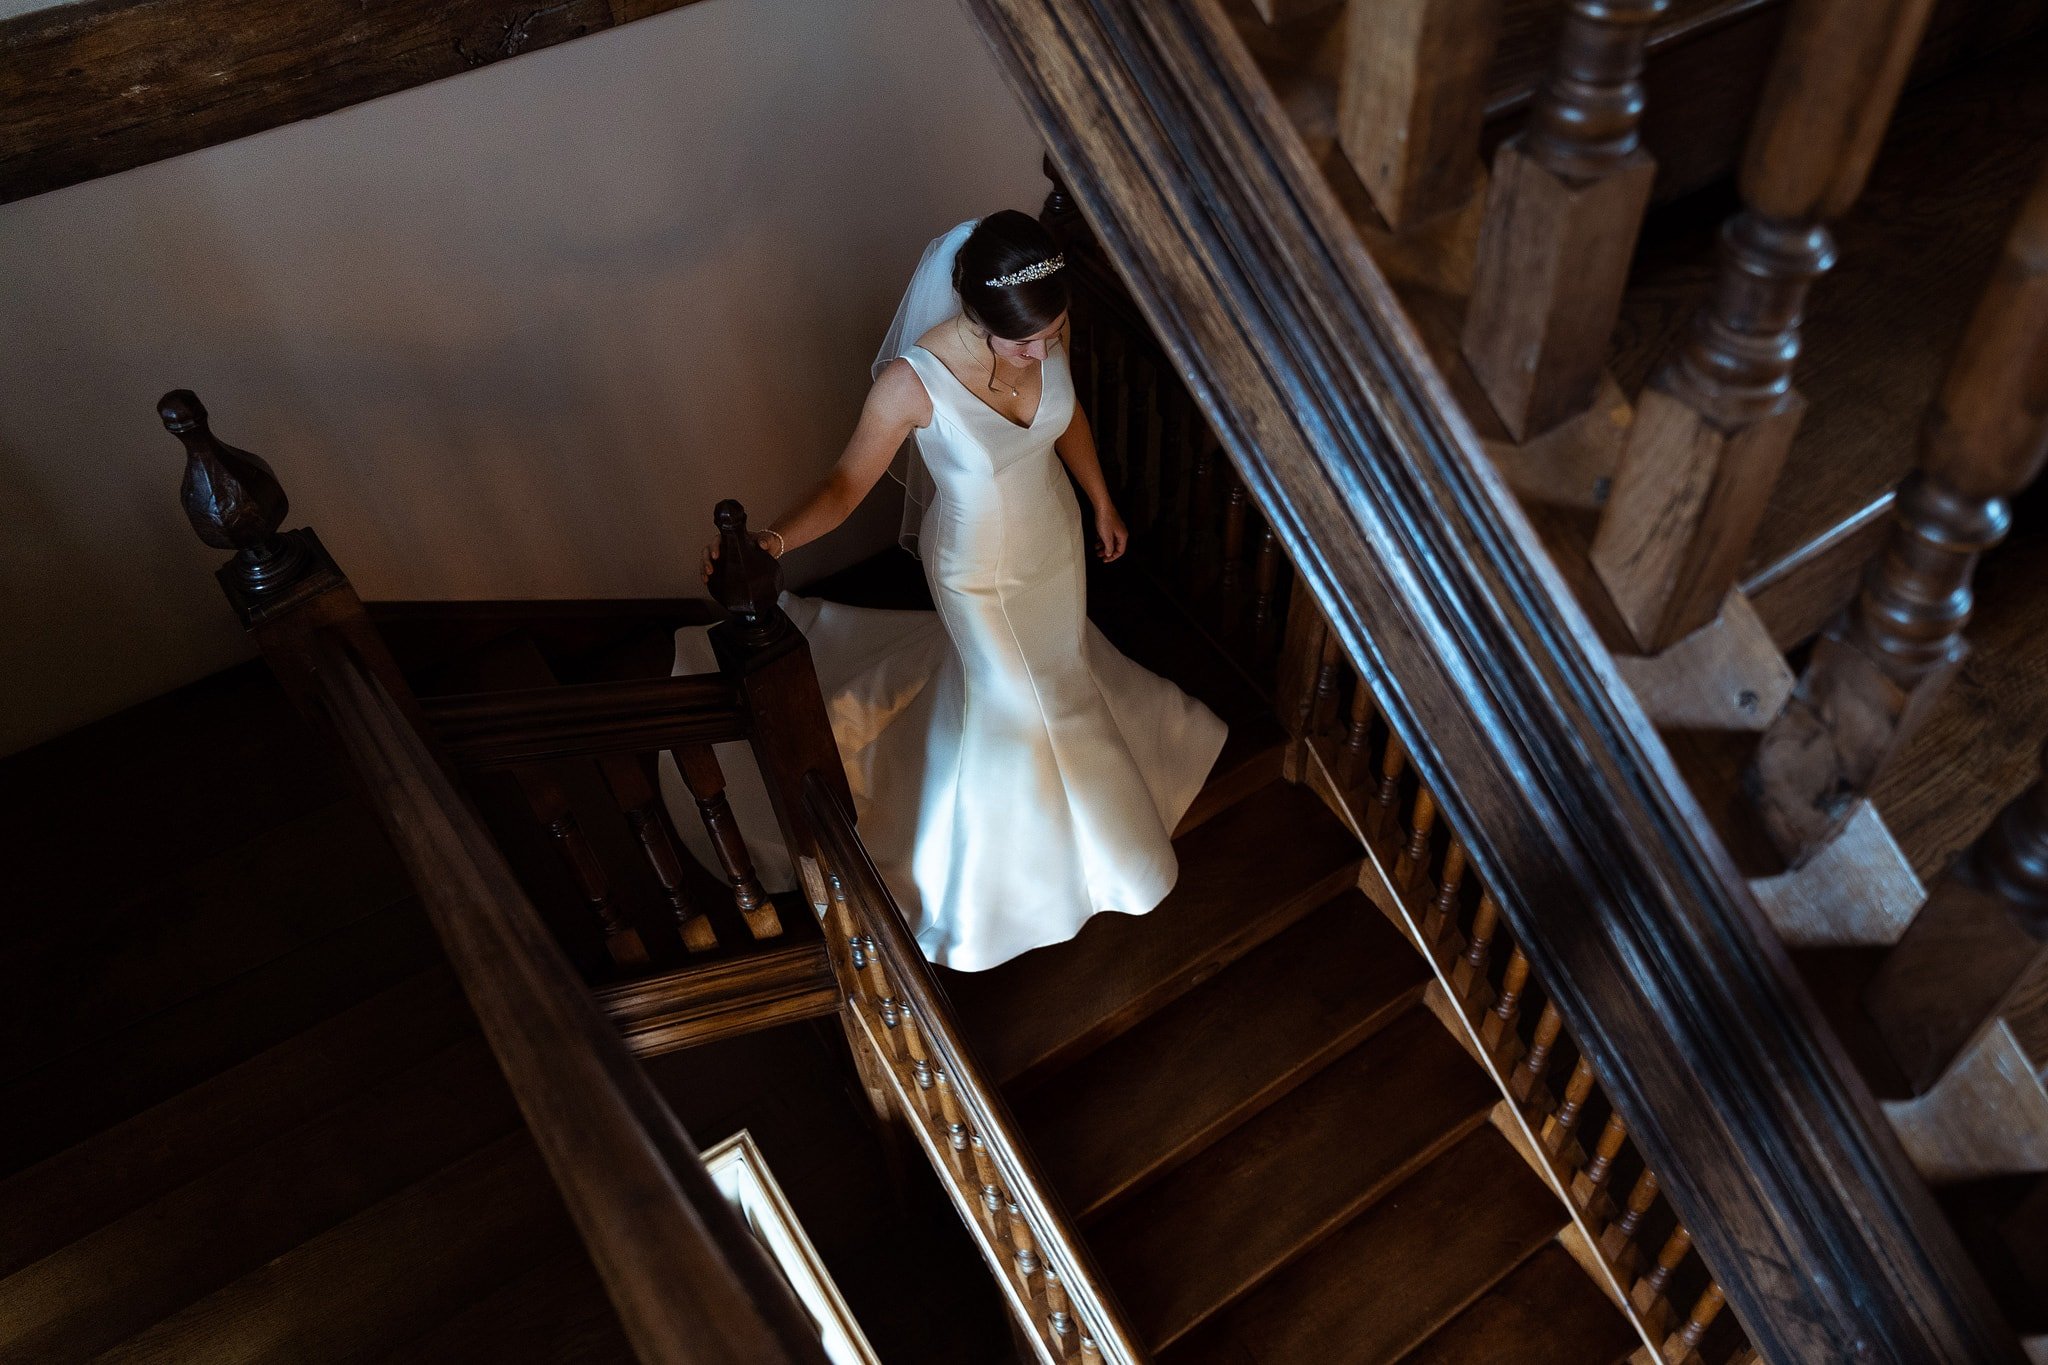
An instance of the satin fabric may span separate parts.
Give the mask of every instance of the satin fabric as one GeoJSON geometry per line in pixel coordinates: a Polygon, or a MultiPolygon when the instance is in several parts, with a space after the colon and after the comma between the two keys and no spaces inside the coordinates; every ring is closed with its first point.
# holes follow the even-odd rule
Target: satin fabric
{"type": "MultiPolygon", "coordinates": [[[[1070,939],[1094,913],[1147,913],[1163,899],[1178,875],[1169,833],[1191,805],[1222,748],[1226,727],[1210,710],[1119,653],[1086,618],[1083,517],[1053,443],[1073,419],[1074,390],[1063,350],[1044,360],[1041,404],[1028,427],[1012,422],[972,394],[934,355],[914,346],[905,355],[931,396],[934,420],[915,437],[937,492],[923,519],[919,543],[936,613],[874,611],[786,596],[784,605],[810,643],[853,794],[861,835],[931,960],[961,970],[985,970],[1031,949],[1070,939]]],[[[757,772],[743,744],[720,748],[736,812],[765,880],[785,888],[794,880],[757,772]]],[[[663,786],[677,824],[709,867],[716,867],[691,799],[666,760],[663,786]]],[[[703,630],[678,633],[677,672],[706,672],[714,665],[703,630]]]]}

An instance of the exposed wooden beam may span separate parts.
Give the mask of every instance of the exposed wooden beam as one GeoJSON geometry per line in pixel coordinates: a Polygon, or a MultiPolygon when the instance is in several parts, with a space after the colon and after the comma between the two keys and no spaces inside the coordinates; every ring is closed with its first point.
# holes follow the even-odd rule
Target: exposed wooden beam
{"type": "Polygon", "coordinates": [[[681,0],[463,0],[433,6],[384,0],[337,4],[316,0],[84,0],[38,10],[0,22],[0,202],[6,202],[179,155],[466,71],[691,3],[681,0]]]}

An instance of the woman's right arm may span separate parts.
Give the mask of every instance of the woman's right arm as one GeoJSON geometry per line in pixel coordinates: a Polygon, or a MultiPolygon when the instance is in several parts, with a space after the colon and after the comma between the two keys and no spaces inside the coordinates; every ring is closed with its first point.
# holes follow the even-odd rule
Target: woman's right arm
{"type": "MultiPolygon", "coordinates": [[[[909,363],[899,358],[888,365],[869,392],[856,428],[839,460],[825,478],[792,509],[755,533],[779,556],[828,534],[850,516],[887,470],[897,451],[913,430],[927,425],[933,416],[929,396],[909,363]]],[[[708,546],[703,568],[707,577],[718,549],[716,539],[708,546]]]]}

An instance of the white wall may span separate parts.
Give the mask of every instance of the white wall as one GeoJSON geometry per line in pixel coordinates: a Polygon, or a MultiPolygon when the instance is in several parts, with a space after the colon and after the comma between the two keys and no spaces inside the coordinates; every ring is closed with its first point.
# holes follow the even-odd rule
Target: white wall
{"type": "MultiPolygon", "coordinates": [[[[680,10],[311,121],[0,208],[0,752],[8,752],[242,658],[244,646],[176,500],[182,453],[152,411],[167,388],[197,389],[223,439],[269,458],[292,498],[291,524],[313,524],[366,598],[562,597],[690,594],[712,503],[729,495],[772,515],[828,466],[852,426],[874,349],[924,241],[963,217],[1040,200],[1039,145],[955,0],[707,0],[680,10]]],[[[791,566],[799,578],[871,553],[894,529],[885,485],[853,525],[791,566]]]]}

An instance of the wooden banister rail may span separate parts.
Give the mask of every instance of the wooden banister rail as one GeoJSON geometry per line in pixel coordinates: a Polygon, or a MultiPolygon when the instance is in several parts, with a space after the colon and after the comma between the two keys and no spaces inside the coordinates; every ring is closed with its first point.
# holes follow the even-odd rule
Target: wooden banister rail
{"type": "Polygon", "coordinates": [[[640,752],[740,740],[748,736],[748,719],[731,682],[722,673],[607,683],[592,683],[430,698],[421,703],[442,745],[464,765],[482,768],[510,766],[566,756],[640,752]]]}
{"type": "Polygon", "coordinates": [[[757,1365],[761,1362],[824,1362],[826,1358],[791,1292],[710,1178],[687,1134],[568,966],[501,856],[397,704],[361,660],[336,639],[319,640],[316,688],[408,871],[640,1359],[650,1365],[757,1365]]]}
{"type": "Polygon", "coordinates": [[[817,882],[811,893],[825,909],[829,940],[866,1046],[879,1058],[912,1129],[983,1249],[1016,1314],[1043,1360],[1133,1365],[1149,1359],[1036,1163],[999,1092],[954,1024],[952,1007],[855,831],[850,805],[829,780],[814,772],[802,782],[805,816],[818,841],[817,882]]]}
{"type": "Polygon", "coordinates": [[[1757,904],[1427,359],[1423,347],[1215,0],[969,0],[973,11],[1077,201],[1331,627],[1499,908],[1735,1312],[1773,1362],[2021,1360],[2020,1348],[1796,974],[1757,904]]]}

